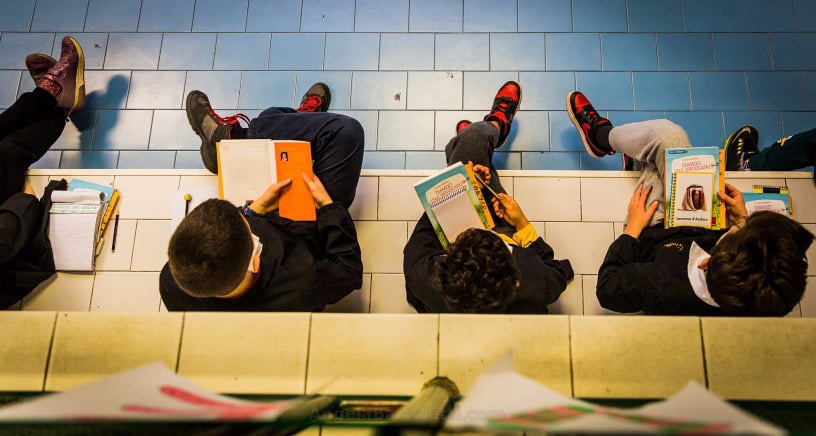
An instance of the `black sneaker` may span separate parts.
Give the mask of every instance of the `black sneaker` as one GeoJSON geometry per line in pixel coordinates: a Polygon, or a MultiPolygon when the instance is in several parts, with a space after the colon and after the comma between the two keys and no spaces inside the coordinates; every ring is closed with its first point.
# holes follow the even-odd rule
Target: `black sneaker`
{"type": "Polygon", "coordinates": [[[325,83],[319,82],[311,86],[306,92],[302,98],[300,106],[296,110],[299,112],[327,112],[331,101],[331,95],[329,87],[325,83]]]}
{"type": "Polygon", "coordinates": [[[203,163],[210,172],[217,174],[217,160],[216,143],[224,139],[230,139],[232,128],[241,126],[239,120],[243,120],[248,126],[250,118],[241,113],[226,117],[221,117],[214,112],[206,94],[197,90],[193,90],[188,95],[186,101],[186,112],[188,120],[192,128],[202,140],[200,150],[203,163]]]}
{"type": "Polygon", "coordinates": [[[483,121],[496,121],[499,125],[499,139],[496,148],[501,147],[505,142],[509,134],[513,119],[519,109],[522,96],[521,86],[516,81],[508,81],[500,87],[494,99],[491,111],[484,117],[483,121]]]}
{"type": "Polygon", "coordinates": [[[567,95],[566,102],[566,108],[569,116],[572,122],[578,131],[587,152],[592,158],[600,158],[606,155],[611,155],[616,153],[610,146],[601,145],[597,143],[596,138],[597,128],[604,126],[612,127],[612,123],[608,119],[601,117],[582,92],[574,91],[567,95]]]}
{"type": "Polygon", "coordinates": [[[744,169],[749,157],[758,152],[758,130],[752,126],[743,126],[730,134],[724,144],[725,156],[724,166],[726,171],[739,171],[744,169]]]}

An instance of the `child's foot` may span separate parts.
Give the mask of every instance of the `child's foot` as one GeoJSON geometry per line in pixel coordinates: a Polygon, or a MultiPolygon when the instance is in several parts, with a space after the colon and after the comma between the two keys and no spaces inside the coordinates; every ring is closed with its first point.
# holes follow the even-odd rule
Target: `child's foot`
{"type": "Polygon", "coordinates": [[[230,139],[233,128],[240,128],[240,119],[249,125],[250,119],[245,115],[240,113],[225,117],[221,117],[215,113],[211,106],[207,95],[200,91],[194,90],[189,93],[186,100],[186,111],[189,123],[201,140],[200,151],[204,165],[211,172],[217,175],[217,164],[216,143],[224,139],[230,139]]]}
{"type": "Polygon", "coordinates": [[[311,86],[306,92],[302,98],[300,106],[296,110],[299,112],[326,112],[329,107],[331,99],[331,95],[329,87],[325,83],[319,82],[311,86]]]}
{"type": "Polygon", "coordinates": [[[78,42],[73,37],[67,36],[62,39],[60,59],[50,68],[44,74],[38,86],[52,94],[57,99],[57,107],[66,109],[69,113],[84,108],[85,96],[84,67],[84,54],[78,42]]]}
{"type": "Polygon", "coordinates": [[[607,126],[612,127],[611,122],[607,119],[600,116],[582,92],[574,91],[567,95],[566,102],[566,108],[569,116],[572,122],[578,131],[587,152],[592,158],[600,158],[606,155],[611,155],[616,153],[610,146],[598,142],[596,137],[599,127],[607,126]]]}
{"type": "Polygon", "coordinates": [[[725,158],[724,166],[726,171],[739,171],[748,169],[748,161],[750,157],[758,152],[758,130],[752,126],[743,126],[730,134],[724,144],[725,158]]]}
{"type": "Polygon", "coordinates": [[[472,124],[472,122],[468,120],[461,120],[459,121],[458,121],[455,128],[457,136],[462,130],[463,130],[472,124]]]}
{"type": "Polygon", "coordinates": [[[499,139],[496,148],[502,146],[506,140],[509,134],[513,119],[519,109],[522,96],[521,86],[516,81],[508,81],[500,88],[495,97],[493,103],[490,113],[484,117],[483,121],[494,121],[498,123],[499,127],[499,139]]]}
{"type": "Polygon", "coordinates": [[[36,86],[39,87],[49,69],[53,68],[57,61],[57,60],[50,56],[42,53],[33,53],[26,56],[25,63],[28,70],[36,86]]]}

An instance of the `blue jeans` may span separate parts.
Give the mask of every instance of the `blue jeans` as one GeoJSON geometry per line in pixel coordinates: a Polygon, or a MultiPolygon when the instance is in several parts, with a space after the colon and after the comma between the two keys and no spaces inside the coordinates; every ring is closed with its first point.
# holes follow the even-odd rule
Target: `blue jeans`
{"type": "Polygon", "coordinates": [[[331,113],[302,113],[290,108],[268,108],[251,121],[247,133],[248,138],[307,141],[311,143],[314,174],[320,179],[332,199],[341,203],[347,208],[351,205],[354,199],[362,165],[364,146],[364,133],[362,127],[358,121],[348,116],[331,113]]]}

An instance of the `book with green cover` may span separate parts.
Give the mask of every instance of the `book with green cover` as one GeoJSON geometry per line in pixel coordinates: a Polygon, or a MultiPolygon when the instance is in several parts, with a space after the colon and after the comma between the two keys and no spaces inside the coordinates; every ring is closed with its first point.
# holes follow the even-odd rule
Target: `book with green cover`
{"type": "Polygon", "coordinates": [[[470,228],[478,228],[491,229],[495,226],[470,164],[455,163],[441,171],[416,183],[414,187],[442,246],[446,251],[459,234],[470,228]]]}
{"type": "Polygon", "coordinates": [[[759,211],[771,211],[782,214],[789,217],[793,218],[790,195],[786,186],[776,186],[754,185],[752,191],[743,193],[746,208],[749,215],[759,211]]]}

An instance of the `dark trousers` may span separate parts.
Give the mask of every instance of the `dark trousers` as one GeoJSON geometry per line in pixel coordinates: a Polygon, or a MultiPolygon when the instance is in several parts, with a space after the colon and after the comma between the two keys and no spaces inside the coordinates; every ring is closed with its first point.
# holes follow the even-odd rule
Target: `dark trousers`
{"type": "Polygon", "coordinates": [[[816,128],[808,131],[797,134],[790,137],[781,139],[758,153],[750,157],[749,162],[750,169],[756,171],[785,171],[796,170],[816,164],[816,128]]]}
{"type": "Polygon", "coordinates": [[[364,133],[362,127],[358,121],[348,116],[331,113],[302,113],[290,108],[268,108],[251,121],[247,133],[248,138],[310,141],[314,173],[321,181],[332,199],[340,202],[348,208],[354,199],[362,165],[364,146],[364,133]]]}
{"type": "Polygon", "coordinates": [[[29,166],[41,158],[50,147],[59,137],[65,127],[65,115],[62,110],[56,108],[56,99],[48,92],[37,87],[33,92],[25,93],[9,108],[0,115],[0,204],[14,194],[21,191],[25,180],[25,174],[29,166]]]}
{"type": "MultiPolygon", "coordinates": [[[[491,175],[490,188],[499,193],[507,193],[501,184],[500,179],[492,162],[492,157],[499,139],[499,130],[489,122],[474,122],[449,141],[445,148],[446,161],[449,165],[459,162],[466,163],[471,162],[475,165],[482,165],[489,168],[491,175]]],[[[485,198],[497,227],[506,225],[504,221],[495,216],[491,204],[492,193],[483,188],[482,193],[485,198]]]]}

